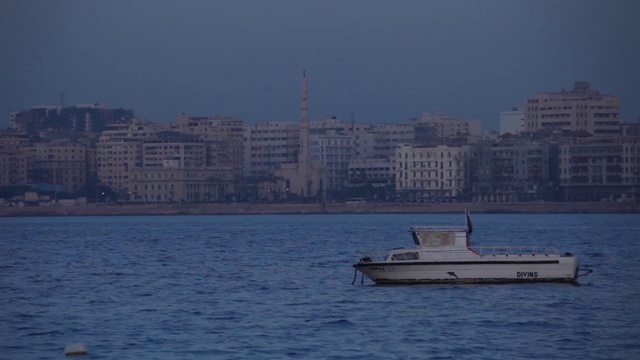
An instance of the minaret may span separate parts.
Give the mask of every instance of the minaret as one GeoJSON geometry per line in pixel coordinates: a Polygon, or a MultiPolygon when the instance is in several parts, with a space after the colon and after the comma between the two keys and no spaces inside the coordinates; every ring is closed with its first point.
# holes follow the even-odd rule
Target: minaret
{"type": "Polygon", "coordinates": [[[306,182],[310,180],[311,168],[309,145],[309,137],[310,127],[308,117],[308,101],[306,72],[303,69],[302,92],[301,114],[302,116],[300,127],[300,149],[298,161],[298,165],[299,175],[303,176],[306,182]]]}

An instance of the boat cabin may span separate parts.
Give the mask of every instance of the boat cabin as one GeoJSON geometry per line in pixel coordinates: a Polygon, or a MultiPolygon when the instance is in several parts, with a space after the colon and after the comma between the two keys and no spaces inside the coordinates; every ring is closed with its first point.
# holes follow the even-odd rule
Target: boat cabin
{"type": "Polygon", "coordinates": [[[468,248],[470,244],[470,234],[468,226],[413,226],[409,228],[415,244],[420,248],[468,248]]]}

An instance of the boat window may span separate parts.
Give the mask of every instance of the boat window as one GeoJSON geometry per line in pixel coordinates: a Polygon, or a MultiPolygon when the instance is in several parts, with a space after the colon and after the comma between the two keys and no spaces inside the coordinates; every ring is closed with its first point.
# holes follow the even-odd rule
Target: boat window
{"type": "Polygon", "coordinates": [[[409,252],[405,253],[401,253],[395,254],[392,256],[392,260],[400,261],[409,260],[418,260],[419,256],[417,252],[409,252]]]}

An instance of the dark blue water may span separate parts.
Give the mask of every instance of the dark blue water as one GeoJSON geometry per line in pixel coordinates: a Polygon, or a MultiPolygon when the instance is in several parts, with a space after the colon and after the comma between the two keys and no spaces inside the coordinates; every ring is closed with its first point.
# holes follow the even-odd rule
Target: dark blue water
{"type": "Polygon", "coordinates": [[[582,286],[559,284],[370,286],[351,285],[356,250],[378,250],[414,245],[406,229],[409,225],[464,224],[464,215],[320,215],[274,216],[217,216],[15,218],[0,218],[0,359],[62,359],[65,345],[84,341],[90,349],[86,359],[456,359],[640,359],[640,217],[636,215],[474,215],[474,243],[485,245],[551,245],[578,255],[583,265],[595,271],[582,280],[582,286]]]}

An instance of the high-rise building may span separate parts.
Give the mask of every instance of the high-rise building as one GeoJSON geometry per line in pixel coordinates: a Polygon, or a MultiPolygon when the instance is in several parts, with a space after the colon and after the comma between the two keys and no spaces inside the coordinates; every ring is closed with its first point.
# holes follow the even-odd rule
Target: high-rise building
{"type": "Polygon", "coordinates": [[[516,135],[524,131],[524,110],[521,108],[513,107],[510,111],[506,111],[500,112],[500,135],[506,134],[508,133],[516,135]]]}
{"type": "Polygon", "coordinates": [[[576,81],[572,91],[550,92],[544,92],[526,100],[524,106],[525,132],[533,132],[545,129],[576,132],[586,132],[596,135],[606,135],[619,134],[622,122],[620,115],[618,96],[602,94],[598,91],[590,88],[589,82],[583,81],[576,81]]]}
{"type": "Polygon", "coordinates": [[[108,125],[120,122],[127,122],[134,118],[134,111],[120,108],[112,109],[106,107],[106,104],[95,104],[77,104],[72,106],[66,107],[55,105],[39,105],[31,107],[31,109],[23,111],[14,111],[10,112],[10,128],[27,133],[31,135],[35,134],[39,131],[46,130],[83,132],[100,132],[108,125]]]}

